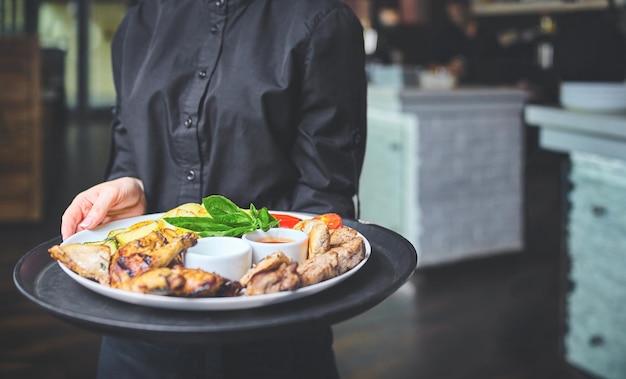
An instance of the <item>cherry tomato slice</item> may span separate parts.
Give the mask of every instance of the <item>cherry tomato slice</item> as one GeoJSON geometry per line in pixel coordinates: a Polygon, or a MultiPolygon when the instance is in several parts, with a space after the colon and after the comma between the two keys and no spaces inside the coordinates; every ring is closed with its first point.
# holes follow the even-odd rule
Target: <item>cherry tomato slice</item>
{"type": "Polygon", "coordinates": [[[301,219],[290,215],[283,214],[279,214],[271,213],[272,216],[279,220],[279,226],[285,228],[293,228],[297,223],[301,221],[301,219]]]}
{"type": "Polygon", "coordinates": [[[337,229],[341,227],[342,227],[342,220],[341,216],[335,213],[328,213],[317,216],[316,216],[312,219],[317,220],[324,222],[327,225],[329,229],[337,229]]]}

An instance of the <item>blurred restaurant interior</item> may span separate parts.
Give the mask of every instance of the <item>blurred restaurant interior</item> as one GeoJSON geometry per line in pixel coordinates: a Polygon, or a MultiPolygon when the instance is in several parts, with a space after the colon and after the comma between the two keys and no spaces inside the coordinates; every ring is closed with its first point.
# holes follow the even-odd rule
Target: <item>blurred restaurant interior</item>
{"type": "MultiPolygon", "coordinates": [[[[418,253],[418,268],[406,284],[380,304],[354,318],[334,325],[336,358],[343,378],[514,379],[626,379],[626,237],[626,83],[626,0],[345,0],[363,24],[368,78],[368,144],[361,182],[361,219],[395,231],[412,243],[418,253]]],[[[138,0],[0,0],[0,236],[3,242],[0,251],[0,379],[89,378],[95,375],[100,335],[54,317],[23,296],[13,283],[14,268],[19,259],[34,247],[59,235],[60,216],[75,194],[101,180],[108,155],[110,110],[115,101],[109,50],[111,40],[127,8],[138,0]]]]}

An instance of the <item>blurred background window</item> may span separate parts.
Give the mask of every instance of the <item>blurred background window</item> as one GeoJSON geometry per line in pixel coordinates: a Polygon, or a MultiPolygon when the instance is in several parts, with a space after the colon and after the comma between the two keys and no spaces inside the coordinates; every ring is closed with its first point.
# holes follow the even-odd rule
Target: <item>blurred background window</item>
{"type": "Polygon", "coordinates": [[[126,1],[98,0],[60,1],[44,0],[40,3],[38,15],[38,34],[42,48],[60,52],[64,58],[63,83],[68,107],[80,114],[110,108],[116,101],[111,69],[110,44],[116,29],[123,17],[128,5],[126,1]]]}
{"type": "Polygon", "coordinates": [[[10,34],[23,32],[25,28],[25,4],[26,0],[0,0],[0,34],[10,34]]]}

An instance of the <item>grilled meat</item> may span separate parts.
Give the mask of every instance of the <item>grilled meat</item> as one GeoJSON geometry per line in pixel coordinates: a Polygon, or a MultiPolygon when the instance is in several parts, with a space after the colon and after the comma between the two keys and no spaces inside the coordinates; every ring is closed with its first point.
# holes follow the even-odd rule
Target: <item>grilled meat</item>
{"type": "Polygon", "coordinates": [[[165,229],[153,231],[143,237],[131,241],[114,251],[105,244],[71,244],[51,247],[49,251],[52,258],[58,260],[83,277],[96,280],[102,284],[139,293],[187,297],[238,296],[245,286],[245,295],[258,295],[293,290],[327,280],[349,271],[365,258],[365,243],[354,229],[345,226],[330,230],[323,222],[315,220],[304,220],[293,227],[309,234],[309,258],[299,264],[278,250],[256,264],[238,281],[233,281],[216,274],[197,269],[184,268],[180,254],[197,243],[197,234],[165,229]]]}
{"type": "Polygon", "coordinates": [[[248,271],[240,281],[246,288],[245,295],[254,295],[291,290],[321,282],[338,276],[350,270],[365,258],[365,247],[363,239],[353,228],[345,227],[329,231],[324,223],[313,220],[304,220],[309,222],[301,222],[297,224],[297,228],[309,233],[309,258],[300,264],[294,263],[280,251],[268,256],[248,271]],[[311,248],[317,249],[311,256],[311,248]]]}
{"type": "Polygon", "coordinates": [[[239,282],[231,280],[215,273],[210,273],[200,269],[196,269],[186,268],[182,266],[175,266],[173,271],[181,274],[185,279],[185,285],[181,291],[174,294],[177,296],[200,297],[216,296],[217,297],[230,297],[238,295],[243,287],[239,282]]]}
{"type": "Polygon", "coordinates": [[[303,286],[315,284],[342,274],[346,272],[354,267],[365,258],[365,246],[362,238],[358,236],[350,240],[330,249],[326,252],[309,259],[298,266],[297,271],[301,278],[303,286]]]}
{"type": "Polygon", "coordinates": [[[297,272],[298,263],[294,262],[289,264],[282,262],[271,270],[262,271],[257,273],[251,277],[247,285],[245,295],[256,295],[274,293],[284,291],[295,290],[301,286],[301,282],[300,277],[297,272]]]}
{"type": "Polygon", "coordinates": [[[176,257],[188,248],[194,246],[197,242],[197,236],[193,233],[186,233],[176,237],[169,239],[159,231],[154,231],[144,237],[132,241],[120,247],[112,257],[109,269],[110,281],[110,286],[118,288],[124,288],[125,282],[149,270],[168,266],[176,257]]]}
{"type": "Polygon", "coordinates": [[[165,267],[152,269],[140,274],[121,283],[120,283],[118,288],[134,292],[158,295],[171,295],[182,290],[184,287],[186,282],[184,277],[179,273],[174,272],[171,268],[165,267]]]}
{"type": "Polygon", "coordinates": [[[240,283],[225,278],[217,274],[208,272],[198,269],[185,268],[182,266],[176,266],[172,268],[167,267],[155,268],[150,270],[123,283],[123,289],[139,293],[185,297],[211,297],[236,296],[240,291],[242,287],[240,283]]]}
{"type": "Polygon", "coordinates": [[[301,278],[302,285],[307,286],[318,283],[336,276],[337,268],[339,265],[338,257],[336,253],[332,252],[326,252],[326,253],[318,255],[300,264],[297,271],[301,278]]]}
{"type": "Polygon", "coordinates": [[[346,226],[342,226],[341,228],[336,229],[332,229],[329,231],[330,235],[330,247],[337,246],[352,240],[357,237],[357,231],[354,229],[346,226]]]}
{"type": "Polygon", "coordinates": [[[337,275],[340,275],[348,271],[353,268],[365,258],[365,246],[362,237],[355,237],[355,238],[344,243],[339,246],[331,248],[328,252],[336,252],[339,264],[337,268],[337,275]]]}
{"type": "Polygon", "coordinates": [[[309,234],[308,248],[308,259],[327,251],[330,247],[330,234],[328,226],[323,222],[318,220],[309,219],[298,222],[293,228],[309,234]]]}
{"type": "Polygon", "coordinates": [[[292,290],[299,288],[301,282],[296,270],[298,264],[292,260],[281,251],[277,251],[261,260],[244,275],[239,282],[246,287],[245,295],[257,295],[292,290]]]}
{"type": "Polygon", "coordinates": [[[64,264],[79,275],[86,278],[95,280],[104,285],[108,285],[110,280],[109,275],[109,266],[111,258],[111,254],[109,246],[102,244],[85,244],[75,243],[77,244],[57,245],[53,246],[48,250],[52,258],[64,264]]]}
{"type": "Polygon", "coordinates": [[[267,256],[250,269],[244,275],[239,281],[243,286],[247,286],[252,277],[258,273],[276,270],[283,263],[289,264],[292,262],[291,258],[286,255],[281,251],[277,251],[267,256]]]}

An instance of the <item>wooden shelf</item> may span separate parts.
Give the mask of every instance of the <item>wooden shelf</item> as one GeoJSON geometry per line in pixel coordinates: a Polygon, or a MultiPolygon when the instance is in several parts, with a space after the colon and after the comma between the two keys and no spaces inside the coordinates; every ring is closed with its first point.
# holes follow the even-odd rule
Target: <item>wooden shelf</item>
{"type": "MultiPolygon", "coordinates": [[[[493,16],[504,15],[527,14],[546,12],[569,12],[595,10],[600,10],[608,7],[608,0],[583,0],[567,2],[554,0],[555,1],[525,1],[517,3],[487,3],[479,1],[475,1],[473,7],[474,13],[478,16],[493,16]]],[[[616,0],[617,5],[623,4],[625,0],[616,0]]]]}
{"type": "Polygon", "coordinates": [[[42,167],[42,146],[40,80],[40,50],[38,41],[35,37],[21,36],[0,36],[0,109],[0,183],[0,222],[11,221],[39,221],[42,215],[42,191],[41,187],[42,167]]]}

